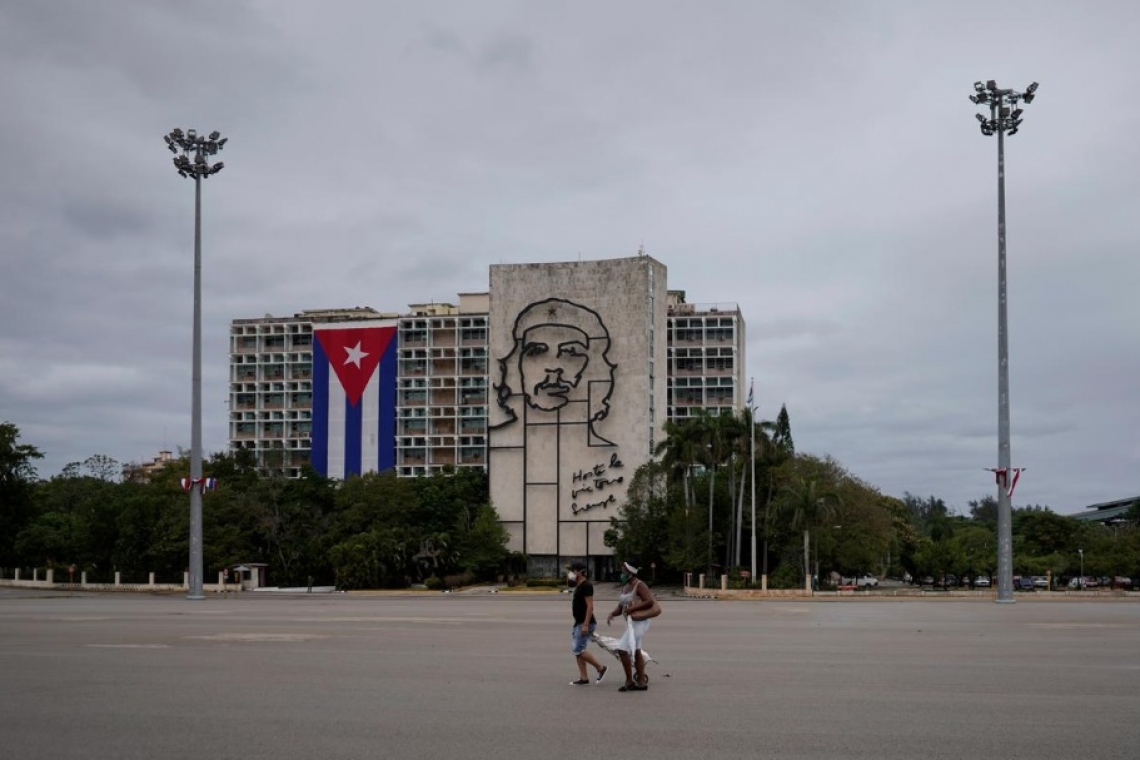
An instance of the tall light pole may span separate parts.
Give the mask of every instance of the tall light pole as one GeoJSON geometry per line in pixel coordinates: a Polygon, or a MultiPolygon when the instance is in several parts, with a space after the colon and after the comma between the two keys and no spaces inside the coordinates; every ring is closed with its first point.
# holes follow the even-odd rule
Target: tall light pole
{"type": "Polygon", "coordinates": [[[1082,591],[1084,589],[1085,585],[1083,554],[1083,549],[1077,549],[1080,556],[1080,578],[1078,586],[1082,591]]]}
{"type": "Polygon", "coordinates": [[[997,135],[998,157],[998,391],[998,462],[997,471],[998,511],[998,535],[997,539],[998,561],[998,591],[996,601],[1000,603],[1013,603],[1012,567],[1011,490],[1008,486],[1011,473],[1008,353],[1007,296],[1004,142],[1004,136],[1016,134],[1022,122],[1022,109],[1018,107],[1019,100],[1029,105],[1033,100],[1039,83],[1034,82],[1022,93],[1015,90],[999,88],[993,79],[985,83],[974,82],[975,93],[969,99],[976,104],[989,106],[991,115],[988,119],[982,114],[977,114],[982,134],[988,136],[997,135]]]}
{"type": "Polygon", "coordinates": [[[753,401],[753,386],[751,382],[748,398],[750,431],[751,499],[751,574],[750,578],[752,583],[756,583],[758,578],[757,553],[756,504],[756,485],[755,420],[755,407],[753,401]]]}
{"type": "Polygon", "coordinates": [[[193,301],[192,393],[191,408],[192,423],[191,440],[191,470],[189,482],[190,508],[189,573],[188,600],[203,600],[202,497],[205,483],[202,478],[201,379],[201,180],[221,171],[224,165],[220,162],[210,165],[207,160],[223,148],[227,140],[215,131],[207,137],[200,136],[192,129],[185,131],[177,128],[164,137],[168,149],[175,154],[173,163],[180,176],[193,179],[195,183],[194,269],[193,301]]]}

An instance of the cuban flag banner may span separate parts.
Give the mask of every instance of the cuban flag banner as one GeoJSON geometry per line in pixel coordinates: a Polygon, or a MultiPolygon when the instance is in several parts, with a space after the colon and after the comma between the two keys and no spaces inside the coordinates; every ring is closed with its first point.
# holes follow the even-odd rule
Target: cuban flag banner
{"type": "Polygon", "coordinates": [[[180,479],[180,484],[183,490],[189,492],[192,488],[197,487],[200,493],[204,494],[206,490],[216,490],[217,484],[217,479],[213,478],[202,477],[200,478],[184,478],[180,479]]]}
{"type": "Polygon", "coordinates": [[[314,325],[313,356],[313,413],[311,435],[311,463],[315,470],[327,477],[343,479],[350,475],[389,469],[395,466],[395,414],[397,367],[397,323],[393,322],[336,323],[327,327],[314,325]]]}

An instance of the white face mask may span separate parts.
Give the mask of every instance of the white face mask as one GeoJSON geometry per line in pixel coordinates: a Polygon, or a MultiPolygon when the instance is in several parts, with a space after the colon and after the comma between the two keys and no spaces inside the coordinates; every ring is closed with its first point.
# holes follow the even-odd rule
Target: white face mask
{"type": "Polygon", "coordinates": [[[576,573],[572,570],[568,572],[567,583],[569,587],[575,587],[577,584],[576,573]]]}

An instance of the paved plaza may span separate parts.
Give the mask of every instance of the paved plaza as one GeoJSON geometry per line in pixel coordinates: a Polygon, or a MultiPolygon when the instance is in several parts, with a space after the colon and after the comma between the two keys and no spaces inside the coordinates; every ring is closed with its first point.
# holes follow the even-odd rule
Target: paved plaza
{"type": "MultiPolygon", "coordinates": [[[[620,665],[601,686],[569,686],[577,674],[570,651],[569,598],[561,594],[399,595],[235,595],[192,602],[178,596],[0,591],[0,756],[14,760],[208,758],[212,760],[334,760],[338,758],[494,758],[524,760],[627,758],[872,758],[876,760],[1126,758],[1140,757],[1140,604],[1135,600],[996,604],[990,601],[725,601],[663,597],[664,614],[653,623],[645,645],[656,659],[647,693],[620,693],[620,665]]],[[[601,633],[613,595],[600,587],[601,633]]],[[[596,649],[612,669],[618,662],[596,649]]]]}

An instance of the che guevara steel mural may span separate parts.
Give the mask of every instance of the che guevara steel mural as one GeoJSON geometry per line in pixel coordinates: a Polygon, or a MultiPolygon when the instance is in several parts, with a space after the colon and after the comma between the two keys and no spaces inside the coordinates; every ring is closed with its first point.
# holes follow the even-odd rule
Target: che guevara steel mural
{"type": "Polygon", "coordinates": [[[493,384],[495,399],[501,413],[499,422],[491,426],[493,431],[521,424],[524,428],[522,448],[526,451],[527,466],[523,468],[524,486],[555,486],[560,503],[568,504],[571,516],[616,505],[615,488],[624,482],[624,469],[616,445],[604,429],[610,412],[618,366],[610,360],[611,336],[599,313],[583,305],[559,297],[533,302],[517,314],[513,325],[511,351],[498,360],[498,379],[493,384]]]}

